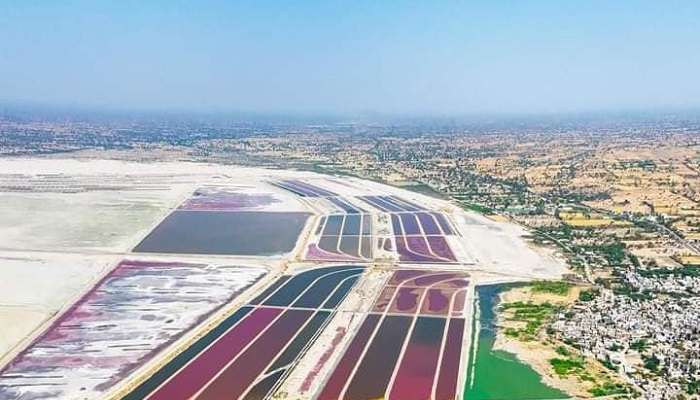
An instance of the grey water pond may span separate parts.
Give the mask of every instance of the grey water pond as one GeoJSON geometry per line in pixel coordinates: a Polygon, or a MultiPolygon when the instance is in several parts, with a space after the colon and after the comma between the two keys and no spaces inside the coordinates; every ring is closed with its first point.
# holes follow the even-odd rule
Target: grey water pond
{"type": "Polygon", "coordinates": [[[134,248],[134,252],[161,253],[195,254],[250,255],[276,255],[288,252],[293,249],[306,221],[310,214],[297,212],[227,212],[205,211],[175,211],[167,217],[144,239],[134,248]]]}

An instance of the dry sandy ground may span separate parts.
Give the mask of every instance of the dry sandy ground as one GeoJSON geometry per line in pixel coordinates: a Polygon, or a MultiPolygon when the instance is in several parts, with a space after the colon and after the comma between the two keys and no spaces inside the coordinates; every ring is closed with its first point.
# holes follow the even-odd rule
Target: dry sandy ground
{"type": "Polygon", "coordinates": [[[469,213],[460,213],[456,218],[457,226],[464,236],[464,244],[468,252],[474,257],[476,268],[482,271],[516,278],[520,280],[539,279],[552,279],[557,278],[568,272],[564,261],[556,256],[554,252],[549,249],[531,246],[522,238],[528,233],[520,226],[507,222],[497,222],[480,215],[469,213]]]}

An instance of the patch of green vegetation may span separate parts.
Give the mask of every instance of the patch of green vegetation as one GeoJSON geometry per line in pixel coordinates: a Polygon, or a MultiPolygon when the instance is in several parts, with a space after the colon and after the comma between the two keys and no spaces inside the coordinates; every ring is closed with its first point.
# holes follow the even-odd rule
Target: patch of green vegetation
{"type": "Polygon", "coordinates": [[[514,338],[518,338],[520,335],[520,330],[514,328],[508,327],[509,328],[505,328],[504,333],[506,336],[514,338]]]}
{"type": "MultiPolygon", "coordinates": [[[[602,371],[602,373],[591,367],[583,356],[567,347],[563,346],[559,346],[554,349],[561,357],[553,358],[548,360],[555,373],[561,378],[575,377],[581,382],[588,382],[593,386],[587,391],[595,396],[609,396],[623,394],[633,394],[634,392],[631,386],[623,383],[616,383],[611,380],[609,374],[602,371]]],[[[611,369],[617,369],[609,360],[604,365],[611,369]]]]}
{"type": "Polygon", "coordinates": [[[500,305],[502,310],[512,312],[512,316],[507,318],[507,321],[524,322],[526,327],[520,328],[506,328],[504,332],[507,336],[517,338],[524,341],[534,340],[539,330],[546,321],[549,320],[555,311],[559,310],[559,307],[549,303],[537,304],[529,302],[514,302],[500,305]]]}
{"type": "Polygon", "coordinates": [[[570,283],[562,281],[535,281],[532,285],[532,291],[540,293],[549,293],[563,296],[567,295],[572,286],[570,283]]]}
{"type": "Polygon", "coordinates": [[[644,367],[649,370],[653,372],[657,372],[659,368],[660,363],[660,359],[654,354],[651,354],[653,355],[647,357],[643,357],[644,361],[644,367]]]}
{"type": "Polygon", "coordinates": [[[648,347],[648,343],[646,339],[638,339],[630,344],[630,349],[637,350],[635,351],[641,352],[647,349],[648,347]]]}
{"type": "Polygon", "coordinates": [[[628,385],[607,381],[603,383],[595,386],[593,388],[589,389],[589,393],[596,397],[605,396],[609,396],[623,394],[631,394],[632,392],[631,388],[628,385]]]}
{"type": "Polygon", "coordinates": [[[645,301],[654,299],[654,293],[648,290],[639,291],[633,288],[628,285],[619,285],[613,288],[613,293],[622,296],[626,296],[634,300],[641,300],[645,301]]]}
{"type": "Polygon", "coordinates": [[[653,269],[639,270],[638,272],[641,276],[648,277],[664,277],[669,276],[692,277],[700,277],[700,266],[691,265],[673,269],[665,268],[657,268],[653,269]]]}
{"type": "Polygon", "coordinates": [[[571,353],[566,347],[562,346],[558,346],[555,350],[557,353],[558,354],[564,356],[570,356],[571,354],[571,353]]]}
{"type": "Polygon", "coordinates": [[[610,265],[617,265],[622,264],[625,259],[625,248],[623,244],[618,242],[611,244],[607,245],[595,246],[595,249],[602,253],[610,265]]]}
{"type": "Polygon", "coordinates": [[[589,289],[591,290],[584,290],[579,293],[579,298],[578,296],[579,301],[585,302],[589,302],[595,299],[599,294],[599,290],[593,289],[589,289]]]}
{"type": "Polygon", "coordinates": [[[637,256],[633,254],[630,253],[629,256],[630,260],[635,268],[640,268],[641,266],[640,262],[637,256]]]}
{"type": "Polygon", "coordinates": [[[606,358],[606,360],[602,361],[602,365],[609,369],[613,371],[617,371],[618,369],[618,367],[614,364],[613,364],[611,360],[606,358]]]}
{"type": "Polygon", "coordinates": [[[596,381],[594,376],[593,376],[587,372],[583,372],[579,374],[578,377],[581,381],[594,382],[596,381]]]}
{"type": "Polygon", "coordinates": [[[608,347],[608,350],[613,351],[618,351],[623,349],[623,347],[615,343],[614,343],[608,347]]]}
{"type": "Polygon", "coordinates": [[[580,357],[568,357],[566,358],[554,358],[549,360],[550,365],[552,366],[556,374],[561,377],[566,377],[572,374],[576,374],[580,373],[584,371],[585,363],[584,359],[580,357]]]}

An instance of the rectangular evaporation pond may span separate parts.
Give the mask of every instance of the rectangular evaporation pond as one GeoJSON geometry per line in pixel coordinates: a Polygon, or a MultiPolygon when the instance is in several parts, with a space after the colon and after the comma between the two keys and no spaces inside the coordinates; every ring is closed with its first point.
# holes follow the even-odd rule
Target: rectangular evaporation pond
{"type": "Polygon", "coordinates": [[[440,349],[446,320],[442,318],[435,318],[419,317],[417,319],[393,383],[390,394],[390,398],[406,400],[416,400],[431,399],[432,390],[440,354],[440,349]]]}
{"type": "Polygon", "coordinates": [[[371,233],[371,215],[367,214],[363,214],[362,217],[362,234],[365,235],[370,235],[371,233]]]}
{"type": "Polygon", "coordinates": [[[385,196],[381,199],[388,204],[391,204],[399,208],[403,211],[418,211],[420,208],[415,207],[408,202],[399,198],[395,196],[385,196]]]}
{"type": "Polygon", "coordinates": [[[386,316],[369,346],[364,358],[360,363],[356,372],[348,387],[346,394],[346,399],[379,399],[383,398],[402,350],[402,346],[411,324],[413,318],[402,316],[386,316]]]}
{"type": "Polygon", "coordinates": [[[360,256],[368,259],[373,257],[372,256],[372,242],[370,237],[362,237],[361,240],[361,252],[360,256]]]}
{"type": "Polygon", "coordinates": [[[361,226],[361,215],[347,215],[345,218],[345,223],[343,227],[342,235],[359,235],[361,226]]]}
{"type": "MultiPolygon", "coordinates": [[[[311,308],[319,308],[334,291],[339,288],[346,279],[351,279],[356,280],[356,277],[362,273],[362,270],[356,269],[349,269],[344,271],[340,271],[326,275],[315,281],[292,305],[292,307],[311,308]]],[[[347,291],[351,288],[346,286],[343,289],[347,291]]]]}
{"type": "Polygon", "coordinates": [[[404,231],[406,235],[418,235],[422,234],[419,226],[414,214],[400,214],[401,221],[403,225],[404,231]]]}
{"type": "Polygon", "coordinates": [[[367,345],[379,321],[380,316],[376,314],[369,314],[353,338],[349,346],[343,355],[332,374],[328,379],[322,391],[317,398],[319,400],[337,400],[341,398],[342,392],[355,367],[361,360],[363,351],[367,345]]]}
{"type": "Polygon", "coordinates": [[[151,232],[133,251],[138,252],[192,254],[269,255],[283,254],[292,250],[309,215],[308,213],[245,212],[174,211],[151,232]]]}
{"type": "Polygon", "coordinates": [[[404,235],[402,227],[399,218],[396,214],[392,214],[391,216],[392,226],[394,234],[395,235],[400,235],[400,236],[404,235]]]}
{"type": "Polygon", "coordinates": [[[421,212],[416,214],[422,226],[423,231],[427,235],[441,235],[442,233],[435,220],[431,214],[421,212]]]}
{"type": "Polygon", "coordinates": [[[329,197],[328,200],[332,203],[340,208],[345,212],[349,214],[357,214],[364,210],[355,207],[344,199],[337,197],[329,197]]]}
{"type": "Polygon", "coordinates": [[[358,236],[342,236],[339,249],[343,253],[353,257],[360,257],[359,251],[361,250],[359,248],[360,244],[358,236]]]}
{"type": "Polygon", "coordinates": [[[339,235],[341,230],[341,227],[343,223],[344,217],[343,215],[332,215],[327,217],[326,224],[323,233],[324,236],[328,236],[339,235]]]}
{"type": "Polygon", "coordinates": [[[444,214],[438,213],[432,213],[435,217],[443,231],[446,235],[451,235],[455,234],[455,233],[451,227],[450,224],[444,214]]]}

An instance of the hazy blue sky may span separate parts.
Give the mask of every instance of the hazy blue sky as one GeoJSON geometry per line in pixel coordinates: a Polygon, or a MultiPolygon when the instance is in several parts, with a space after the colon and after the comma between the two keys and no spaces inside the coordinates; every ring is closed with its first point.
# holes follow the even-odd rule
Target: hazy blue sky
{"type": "Polygon", "coordinates": [[[0,101],[13,101],[126,108],[300,112],[363,112],[461,114],[488,112],[539,112],[700,106],[700,1],[557,0],[553,1],[315,1],[51,1],[0,1],[0,101]]]}

